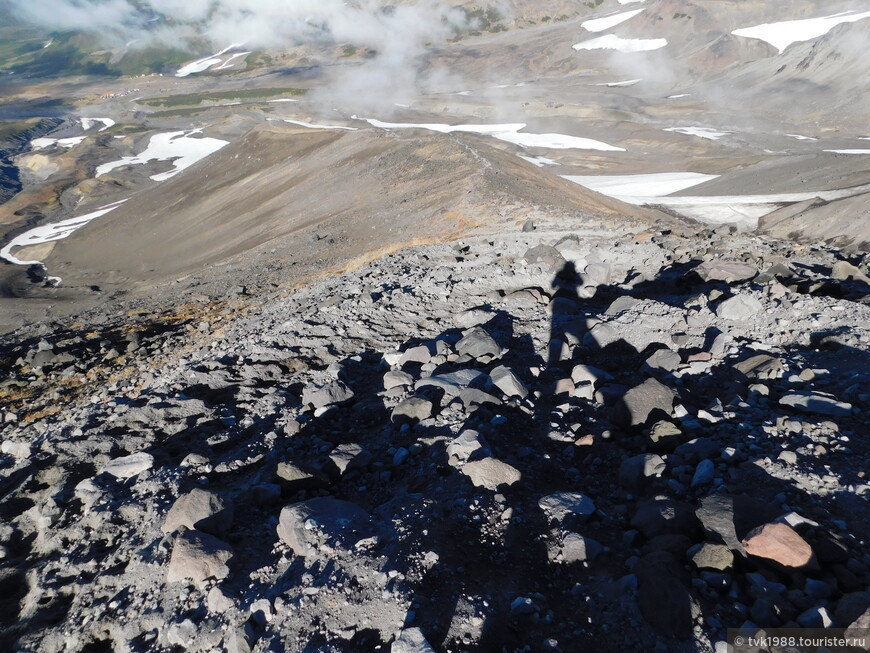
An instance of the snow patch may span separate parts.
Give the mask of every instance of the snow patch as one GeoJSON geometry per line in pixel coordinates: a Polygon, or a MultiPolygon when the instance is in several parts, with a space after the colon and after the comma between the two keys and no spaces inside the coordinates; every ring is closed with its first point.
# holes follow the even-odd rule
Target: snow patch
{"type": "Polygon", "coordinates": [[[797,134],[787,134],[785,135],[795,139],[798,140],[816,141],[817,139],[813,137],[806,136],[797,134]]]}
{"type": "Polygon", "coordinates": [[[152,136],[146,150],[135,156],[123,158],[119,160],[104,164],[97,168],[95,176],[99,177],[118,167],[126,165],[144,164],[150,161],[174,159],[174,166],[172,170],[149,177],[155,181],[163,181],[172,177],[228,144],[228,141],[208,137],[194,138],[192,134],[201,133],[200,128],[188,131],[179,131],[159,134],[152,136]]]}
{"type": "Polygon", "coordinates": [[[681,134],[694,136],[711,140],[718,140],[723,136],[733,133],[729,131],[719,131],[708,128],[700,127],[680,127],[676,128],[666,128],[664,131],[680,133],[681,134]]]}
{"type": "Polygon", "coordinates": [[[237,58],[246,56],[252,53],[250,52],[233,53],[223,64],[214,70],[222,70],[230,68],[235,64],[231,63],[237,58]]]}
{"type": "Polygon", "coordinates": [[[617,82],[612,82],[596,83],[590,85],[594,86],[617,87],[629,87],[634,85],[643,80],[640,79],[633,79],[617,82]]]}
{"type": "MultiPolygon", "coordinates": [[[[870,184],[845,189],[754,195],[702,196],[667,196],[662,192],[667,189],[667,181],[657,188],[652,180],[654,195],[629,194],[624,191],[642,190],[643,179],[633,187],[631,177],[648,177],[644,175],[634,176],[622,176],[625,185],[620,186],[620,177],[613,177],[611,182],[597,182],[597,178],[564,176],[569,180],[630,204],[641,206],[662,206],[667,207],[682,215],[710,224],[735,223],[742,229],[756,229],[760,218],[778,209],[782,205],[817,199],[829,201],[855,196],[870,191],[870,184]]],[[[696,177],[697,173],[665,173],[686,176],[686,182],[689,174],[696,177]]]]}
{"type": "Polygon", "coordinates": [[[521,158],[530,163],[539,167],[550,166],[557,166],[561,164],[551,159],[542,156],[534,157],[522,156],[524,155],[517,155],[521,158]]]}
{"type": "Polygon", "coordinates": [[[823,36],[836,26],[843,23],[855,22],[870,17],[870,11],[859,13],[845,12],[823,17],[768,23],[746,28],[742,28],[732,31],[734,35],[762,40],[777,48],[780,54],[792,43],[811,40],[823,36]]]}
{"type": "Polygon", "coordinates": [[[126,199],[118,202],[105,206],[91,213],[52,224],[40,226],[23,233],[16,237],[0,250],[0,258],[17,265],[42,265],[42,261],[32,260],[26,261],[18,258],[11,252],[14,249],[52,242],[63,239],[95,219],[110,212],[125,202],[126,199]]]}
{"type": "Polygon", "coordinates": [[[116,124],[115,121],[109,118],[83,118],[81,120],[82,128],[86,131],[88,131],[98,124],[104,125],[98,129],[98,132],[102,132],[116,124]]]}
{"type": "Polygon", "coordinates": [[[562,176],[566,179],[595,191],[618,199],[635,196],[660,197],[716,179],[719,175],[712,175],[690,172],[672,172],[670,173],[660,173],[625,175],[562,176]]]}
{"type": "Polygon", "coordinates": [[[669,44],[666,39],[627,39],[619,37],[615,35],[607,35],[572,45],[574,50],[587,50],[608,49],[617,50],[621,52],[628,53],[657,50],[665,47],[669,44]]]}
{"type": "MultiPolygon", "coordinates": [[[[424,129],[444,133],[461,132],[483,134],[524,147],[535,147],[555,149],[584,149],[604,151],[625,151],[624,149],[596,140],[555,133],[536,134],[519,132],[526,127],[526,123],[517,123],[486,125],[462,125],[406,123],[390,123],[372,119],[364,119],[372,126],[383,129],[424,129]]],[[[360,119],[353,115],[352,119],[360,119]]]]}
{"type": "Polygon", "coordinates": [[[333,125],[322,125],[310,123],[307,122],[289,119],[283,119],[283,121],[289,123],[312,129],[331,129],[352,131],[356,131],[357,129],[352,127],[333,125]]]}
{"type": "Polygon", "coordinates": [[[642,8],[604,17],[588,20],[581,22],[581,27],[590,32],[598,32],[605,31],[626,21],[644,11],[642,8]]]}
{"type": "Polygon", "coordinates": [[[833,150],[824,150],[824,152],[832,153],[845,154],[870,154],[870,149],[835,149],[833,150]]]}
{"type": "Polygon", "coordinates": [[[77,137],[72,137],[59,139],[45,138],[39,138],[31,140],[30,144],[32,149],[38,150],[47,148],[56,145],[65,148],[71,148],[85,140],[86,136],[79,136],[77,137]]]}
{"type": "MultiPolygon", "coordinates": [[[[220,57],[229,51],[242,45],[241,43],[231,44],[231,45],[217,53],[208,57],[189,63],[181,67],[175,74],[176,77],[184,77],[205,71],[212,67],[225,61],[220,57]]],[[[227,60],[228,63],[232,59],[237,55],[231,55],[227,60]]]]}

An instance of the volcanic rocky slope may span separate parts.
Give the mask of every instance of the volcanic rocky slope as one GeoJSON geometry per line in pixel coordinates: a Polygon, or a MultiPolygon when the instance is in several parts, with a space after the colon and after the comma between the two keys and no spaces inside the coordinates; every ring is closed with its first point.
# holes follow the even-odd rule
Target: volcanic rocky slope
{"type": "Polygon", "coordinates": [[[718,230],[616,228],[606,221],[540,218],[535,222],[478,232],[455,242],[415,246],[294,289],[264,289],[254,297],[195,303],[169,315],[88,317],[77,324],[23,328],[3,339],[2,479],[0,487],[3,648],[26,651],[268,651],[722,650],[727,626],[866,626],[870,615],[866,459],[870,342],[867,261],[827,249],[718,230]]]}

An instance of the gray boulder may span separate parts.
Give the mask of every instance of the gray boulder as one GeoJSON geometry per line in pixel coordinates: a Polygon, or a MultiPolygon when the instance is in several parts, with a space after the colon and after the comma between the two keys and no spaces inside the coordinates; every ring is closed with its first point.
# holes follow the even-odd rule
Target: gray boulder
{"type": "Polygon", "coordinates": [[[721,319],[732,321],[745,321],[751,318],[763,310],[763,305],[754,297],[750,295],[739,294],[722,301],[716,309],[716,315],[721,319]]]}
{"type": "Polygon", "coordinates": [[[302,399],[302,403],[306,405],[310,405],[317,409],[332,405],[346,404],[353,400],[354,396],[354,392],[341,381],[337,380],[322,387],[307,387],[303,389],[302,399]]]}
{"type": "Polygon", "coordinates": [[[672,415],[675,392],[655,379],[649,378],[641,384],[630,389],[623,397],[613,419],[624,426],[634,427],[643,425],[654,418],[668,417],[672,415]]]}
{"type": "Polygon", "coordinates": [[[409,397],[401,402],[392,410],[391,417],[391,422],[399,424],[407,423],[412,424],[423,420],[432,416],[434,407],[431,401],[418,397],[409,397]]]}
{"type": "Polygon", "coordinates": [[[851,415],[852,405],[846,402],[841,402],[832,397],[816,392],[811,392],[807,393],[790,393],[778,400],[780,405],[789,406],[802,412],[833,417],[843,417],[851,415]]]}
{"type": "Polygon", "coordinates": [[[510,465],[490,457],[466,463],[462,468],[462,472],[471,479],[472,483],[477,487],[482,487],[494,491],[500,486],[505,485],[509,486],[519,481],[522,475],[520,471],[510,465]]]}
{"type": "Polygon", "coordinates": [[[167,577],[167,582],[178,582],[190,580],[201,590],[209,578],[214,578],[220,580],[226,578],[229,573],[227,564],[233,555],[232,549],[225,543],[210,535],[193,530],[178,535],[175,540],[168,568],[167,577]]]}
{"type": "Polygon", "coordinates": [[[482,327],[473,327],[455,346],[456,351],[460,356],[465,355],[475,359],[480,359],[491,360],[501,356],[501,349],[494,339],[482,327]]]}
{"type": "Polygon", "coordinates": [[[391,653],[435,653],[435,649],[429,644],[422,632],[419,628],[407,628],[402,631],[392,644],[390,650],[391,653]]]}
{"type": "Polygon", "coordinates": [[[182,526],[187,528],[216,534],[226,531],[232,526],[234,515],[232,502],[212,492],[196,488],[178,498],[167,513],[162,529],[163,533],[170,533],[182,526]]]}
{"type": "Polygon", "coordinates": [[[499,366],[490,371],[490,377],[494,385],[500,389],[506,396],[516,396],[522,398],[528,396],[529,391],[525,384],[508,368],[504,366],[499,366]]]}
{"type": "Polygon", "coordinates": [[[576,517],[584,521],[593,515],[596,509],[594,502],[590,497],[578,492],[558,492],[542,497],[538,502],[541,509],[549,519],[560,522],[567,517],[576,517]]]}
{"type": "Polygon", "coordinates": [[[143,452],[138,452],[133,454],[113,459],[104,465],[100,472],[105,473],[120,479],[130,478],[139,474],[152,468],[154,463],[154,458],[150,454],[143,452]]]}
{"type": "Polygon", "coordinates": [[[369,516],[362,508],[350,502],[329,498],[317,498],[289,505],[283,508],[280,514],[277,532],[281,540],[289,546],[297,555],[307,557],[315,554],[323,545],[333,548],[339,547],[347,549],[366,535],[369,529],[369,516]]]}

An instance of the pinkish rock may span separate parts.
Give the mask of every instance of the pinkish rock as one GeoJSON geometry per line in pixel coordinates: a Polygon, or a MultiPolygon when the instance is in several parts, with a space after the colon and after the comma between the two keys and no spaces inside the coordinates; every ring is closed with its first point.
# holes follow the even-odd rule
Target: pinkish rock
{"type": "Polygon", "coordinates": [[[801,568],[815,563],[814,553],[810,545],[791,527],[782,523],[769,523],[756,528],[749,532],[743,540],[742,544],[749,555],[772,560],[786,567],[801,568]]]}

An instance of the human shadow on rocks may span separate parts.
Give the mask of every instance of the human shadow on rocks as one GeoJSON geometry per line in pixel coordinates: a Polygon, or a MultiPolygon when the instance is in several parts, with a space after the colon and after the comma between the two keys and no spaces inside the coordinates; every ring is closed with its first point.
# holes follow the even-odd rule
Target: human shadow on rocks
{"type": "MultiPolygon", "coordinates": [[[[694,639],[703,618],[705,631],[723,640],[725,629],[750,621],[767,627],[786,624],[814,606],[815,580],[831,588],[828,600],[837,601],[868,577],[861,543],[829,533],[831,518],[818,498],[764,460],[780,447],[767,432],[778,417],[796,418],[796,411],[777,403],[789,389],[774,360],[749,361],[761,353],[738,340],[737,351],[710,353],[720,334],[712,327],[683,342],[666,335],[635,347],[613,319],[633,304],[620,298],[651,299],[682,309],[690,296],[720,288],[722,283],[684,282],[686,266],[630,288],[608,284],[580,294],[577,270],[568,267],[555,277],[549,342],[539,352],[507,312],[499,311],[479,329],[496,343],[482,356],[458,352],[463,333],[451,328],[432,338],[409,338],[400,351],[425,344],[431,359],[402,368],[413,378],[401,388],[384,391],[381,355],[369,351],[344,361],[335,373],[355,392],[353,403],[307,414],[297,435],[277,438],[270,464],[311,465],[311,484],[280,485],[279,494],[244,517],[243,530],[274,516],[276,506],[326,496],[360,505],[379,525],[378,570],[391,578],[383,591],[401,591],[410,603],[404,626],[417,627],[437,650],[513,651],[527,646],[533,650],[704,650],[694,639]],[[744,554],[742,540],[755,528],[778,518],[788,505],[821,523],[796,528],[818,551],[822,570],[784,569],[744,554]],[[337,471],[327,459],[339,446],[359,444],[370,459],[337,471]],[[695,556],[707,545],[724,545],[733,560],[720,569],[705,567],[695,556]],[[420,416],[391,420],[392,407],[411,397],[432,404],[420,416]],[[430,385],[433,378],[466,370],[471,389],[430,385]],[[489,460],[503,476],[474,485],[473,464],[489,460]],[[495,385],[494,370],[503,365],[518,378],[509,392],[495,385]],[[628,460],[644,457],[636,475],[628,460]]],[[[310,561],[294,562],[268,595],[297,590],[310,561]]],[[[234,562],[238,592],[265,555],[259,550],[234,562]]],[[[820,458],[837,473],[848,474],[848,463],[840,454],[820,458]]],[[[354,650],[352,641],[311,640],[325,650],[354,650]]],[[[274,486],[272,467],[254,481],[274,486]]],[[[799,454],[798,465],[815,465],[810,454],[799,454]]],[[[365,629],[365,646],[374,646],[376,636],[365,629]]],[[[856,421],[850,416],[843,429],[853,435],[856,421]]],[[[233,479],[239,492],[250,477],[233,479]]]]}

